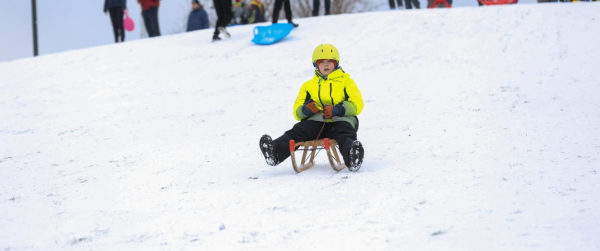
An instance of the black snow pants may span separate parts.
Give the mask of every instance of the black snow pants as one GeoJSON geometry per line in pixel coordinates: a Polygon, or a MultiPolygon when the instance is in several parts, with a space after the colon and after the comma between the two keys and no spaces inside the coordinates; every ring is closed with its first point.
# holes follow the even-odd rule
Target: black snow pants
{"type": "Polygon", "coordinates": [[[124,14],[123,9],[120,7],[112,7],[114,8],[109,8],[109,11],[112,25],[115,39],[115,43],[119,43],[119,39],[122,43],[125,39],[125,32],[123,24],[123,20],[124,14]]]}
{"type": "MultiPolygon", "coordinates": [[[[314,0],[313,3],[313,7],[312,16],[318,16],[319,14],[320,0],[314,0]]],[[[325,11],[324,14],[326,15],[330,15],[330,12],[331,0],[324,0],[325,11]]],[[[402,0],[398,0],[400,1],[402,0]]]]}
{"type": "Polygon", "coordinates": [[[416,7],[414,8],[420,9],[420,4],[418,0],[405,0],[405,3],[406,9],[412,9],[412,6],[413,5],[416,7]],[[412,5],[410,4],[412,3],[412,5]]]}
{"type": "Polygon", "coordinates": [[[232,8],[232,4],[231,0],[213,0],[213,5],[214,5],[217,16],[217,21],[215,27],[214,35],[216,38],[219,34],[219,28],[222,27],[226,27],[231,21],[233,17],[232,8]]]}
{"type": "Polygon", "coordinates": [[[288,21],[288,23],[292,23],[292,12],[290,4],[290,0],[275,0],[274,8],[272,16],[272,22],[273,24],[278,22],[279,17],[279,13],[283,5],[286,17],[288,21]]]}
{"type": "Polygon", "coordinates": [[[158,7],[152,6],[154,7],[150,7],[148,10],[144,10],[143,9],[142,14],[146,28],[149,37],[154,37],[162,35],[160,33],[158,17],[158,7]]]}
{"type": "Polygon", "coordinates": [[[327,138],[334,139],[338,142],[339,148],[345,164],[348,166],[349,162],[349,153],[353,143],[357,138],[357,133],[350,123],[344,121],[327,123],[323,126],[324,122],[307,120],[296,123],[293,128],[287,131],[280,137],[274,140],[278,161],[281,163],[290,156],[289,142],[292,138],[296,143],[318,139],[317,136],[323,127],[323,129],[319,137],[319,139],[327,138]]]}
{"type": "Polygon", "coordinates": [[[397,2],[397,8],[399,8],[403,6],[402,0],[393,0],[389,0],[390,9],[396,9],[396,6],[395,1],[397,2]]]}

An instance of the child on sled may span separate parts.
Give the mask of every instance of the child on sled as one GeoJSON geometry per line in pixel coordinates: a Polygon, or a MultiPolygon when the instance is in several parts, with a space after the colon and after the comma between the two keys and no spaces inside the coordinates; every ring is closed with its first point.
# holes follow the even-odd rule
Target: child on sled
{"type": "Polygon", "coordinates": [[[338,143],[343,160],[348,169],[355,172],[359,170],[363,161],[364,151],[362,144],[357,139],[357,132],[359,125],[358,117],[364,106],[360,91],[350,75],[344,72],[340,66],[340,58],[338,50],[332,45],[322,44],[315,49],[312,56],[312,63],[316,69],[313,77],[302,85],[293,107],[294,118],[299,122],[281,136],[274,140],[268,135],[263,135],[260,140],[260,148],[268,165],[275,166],[282,162],[290,156],[289,141],[301,142],[326,138],[335,139],[338,143]]]}

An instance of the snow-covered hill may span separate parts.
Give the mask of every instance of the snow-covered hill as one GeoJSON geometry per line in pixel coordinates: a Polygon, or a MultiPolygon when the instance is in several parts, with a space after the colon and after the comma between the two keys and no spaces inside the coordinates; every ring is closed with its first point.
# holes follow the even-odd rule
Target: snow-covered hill
{"type": "Polygon", "coordinates": [[[446,250],[598,250],[600,226],[600,116],[598,59],[600,55],[600,3],[579,3],[382,12],[298,19],[301,26],[282,42],[268,47],[251,44],[253,26],[233,27],[231,39],[211,44],[209,30],[55,54],[0,64],[0,250],[446,250]],[[361,88],[365,103],[359,135],[367,153],[360,173],[333,172],[321,153],[316,167],[297,175],[288,160],[275,168],[266,164],[258,148],[258,139],[264,132],[277,137],[294,124],[291,107],[301,84],[312,76],[311,53],[318,44],[333,43],[341,52],[341,64],[361,88]]]}

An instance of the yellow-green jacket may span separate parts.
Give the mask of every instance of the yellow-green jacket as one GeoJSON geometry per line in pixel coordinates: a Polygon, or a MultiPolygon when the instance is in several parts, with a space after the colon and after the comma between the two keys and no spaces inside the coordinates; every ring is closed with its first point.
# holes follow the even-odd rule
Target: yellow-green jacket
{"type": "Polygon", "coordinates": [[[336,105],[341,103],[345,107],[345,112],[344,116],[337,116],[327,120],[327,122],[348,121],[356,130],[358,125],[358,120],[356,116],[361,113],[364,105],[360,91],[355,82],[351,79],[349,74],[346,73],[340,68],[331,73],[325,78],[317,71],[312,79],[304,83],[300,89],[298,96],[294,104],[294,116],[296,120],[306,120],[325,121],[321,112],[308,117],[302,112],[302,106],[314,100],[317,106],[321,111],[325,105],[336,105]]]}

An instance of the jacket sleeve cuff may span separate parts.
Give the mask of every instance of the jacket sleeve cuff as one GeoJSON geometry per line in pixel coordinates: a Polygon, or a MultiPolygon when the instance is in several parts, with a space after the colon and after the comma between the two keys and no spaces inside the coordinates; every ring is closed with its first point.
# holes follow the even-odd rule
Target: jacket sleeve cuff
{"type": "Polygon", "coordinates": [[[296,115],[299,119],[300,120],[304,119],[310,116],[305,115],[302,110],[303,110],[304,106],[302,105],[303,106],[299,106],[296,110],[296,115]]]}
{"type": "Polygon", "coordinates": [[[355,116],[357,112],[356,106],[351,102],[347,101],[345,101],[341,104],[337,104],[345,109],[342,115],[340,116],[355,116]]]}

